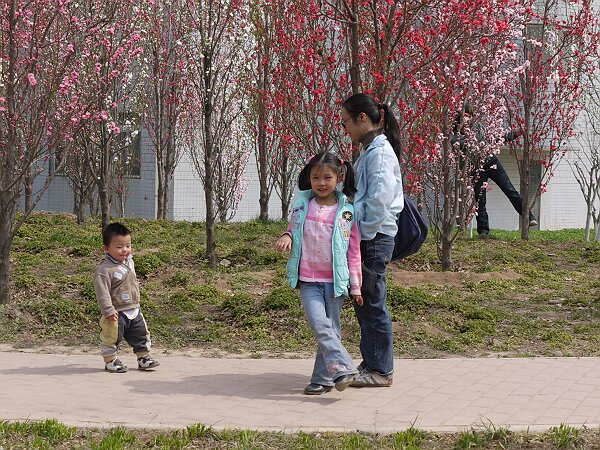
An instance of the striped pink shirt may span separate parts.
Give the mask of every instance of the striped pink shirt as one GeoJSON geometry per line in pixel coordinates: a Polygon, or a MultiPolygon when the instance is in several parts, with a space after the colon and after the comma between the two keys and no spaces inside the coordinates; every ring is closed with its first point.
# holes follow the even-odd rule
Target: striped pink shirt
{"type": "MultiPolygon", "coordinates": [[[[320,206],[313,197],[309,202],[308,210],[303,229],[302,252],[299,268],[299,280],[307,282],[333,282],[333,268],[332,245],[333,229],[338,205],[326,206],[320,206]]],[[[350,232],[350,239],[347,257],[350,276],[350,294],[360,295],[362,280],[360,246],[360,235],[355,221],[350,232]]]]}

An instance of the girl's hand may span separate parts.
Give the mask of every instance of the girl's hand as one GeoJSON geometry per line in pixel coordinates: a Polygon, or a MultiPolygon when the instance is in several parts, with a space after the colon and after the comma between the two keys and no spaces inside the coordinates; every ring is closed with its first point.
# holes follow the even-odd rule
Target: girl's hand
{"type": "Polygon", "coordinates": [[[118,312],[114,314],[106,317],[107,320],[110,321],[117,321],[118,319],[118,312]]]}
{"type": "Polygon", "coordinates": [[[362,295],[359,294],[359,295],[352,294],[351,296],[352,300],[356,302],[359,306],[362,306],[363,304],[363,300],[362,295]]]}
{"type": "Polygon", "coordinates": [[[284,235],[280,237],[276,244],[276,250],[281,253],[286,252],[290,252],[292,243],[292,239],[291,238],[288,234],[284,234],[284,235]]]}

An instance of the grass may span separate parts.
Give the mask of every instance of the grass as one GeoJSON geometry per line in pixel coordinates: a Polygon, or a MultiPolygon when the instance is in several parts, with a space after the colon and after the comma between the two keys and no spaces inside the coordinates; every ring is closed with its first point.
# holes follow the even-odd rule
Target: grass
{"type": "Polygon", "coordinates": [[[76,428],[67,426],[54,420],[10,423],[0,421],[0,448],[21,449],[64,449],[81,448],[96,450],[147,449],[293,449],[338,449],[342,450],[371,449],[398,449],[407,450],[430,449],[498,449],[513,448],[517,449],[596,448],[600,445],[600,430],[578,429],[563,424],[540,434],[525,432],[513,432],[505,428],[498,428],[490,423],[458,433],[434,433],[421,430],[412,426],[402,431],[387,435],[354,432],[341,434],[332,432],[316,433],[299,432],[294,434],[233,429],[215,430],[203,424],[195,424],[185,428],[166,431],[150,430],[129,430],[119,427],[110,429],[76,428]]]}
{"type": "MultiPolygon", "coordinates": [[[[597,268],[600,261],[600,245],[582,242],[583,230],[564,230],[553,232],[531,231],[529,241],[522,241],[518,232],[494,231],[492,240],[458,238],[452,253],[456,271],[441,273],[433,243],[428,240],[419,253],[388,268],[388,304],[396,327],[395,344],[397,357],[422,358],[462,356],[599,356],[600,278],[597,268]]],[[[298,293],[285,285],[285,256],[273,251],[274,244],[285,224],[281,222],[248,222],[216,226],[218,258],[229,262],[211,271],[204,257],[204,224],[198,223],[125,219],[132,232],[136,269],[140,280],[143,309],[156,345],[165,349],[201,348],[207,352],[226,352],[265,355],[313,354],[314,339],[303,316],[298,293]]],[[[91,273],[102,256],[99,220],[89,219],[79,227],[68,214],[33,214],[17,233],[12,250],[14,304],[0,306],[0,342],[22,347],[34,347],[41,342],[66,346],[96,345],[98,312],[91,273]]],[[[350,302],[346,302],[342,314],[344,339],[351,354],[358,355],[359,330],[350,302]]]]}

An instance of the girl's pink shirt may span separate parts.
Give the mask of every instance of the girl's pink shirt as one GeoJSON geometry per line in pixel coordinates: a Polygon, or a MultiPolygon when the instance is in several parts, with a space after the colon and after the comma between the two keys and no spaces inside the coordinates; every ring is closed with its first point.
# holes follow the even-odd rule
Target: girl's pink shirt
{"type": "MultiPolygon", "coordinates": [[[[303,229],[302,248],[302,253],[299,268],[299,280],[307,282],[333,282],[333,267],[332,244],[333,230],[338,204],[330,206],[320,206],[313,197],[309,202],[308,210],[303,229]]],[[[350,295],[360,295],[362,282],[360,243],[360,234],[355,220],[350,231],[350,238],[347,256],[350,278],[350,295]]],[[[288,226],[288,232],[291,232],[291,222],[288,226]]]]}

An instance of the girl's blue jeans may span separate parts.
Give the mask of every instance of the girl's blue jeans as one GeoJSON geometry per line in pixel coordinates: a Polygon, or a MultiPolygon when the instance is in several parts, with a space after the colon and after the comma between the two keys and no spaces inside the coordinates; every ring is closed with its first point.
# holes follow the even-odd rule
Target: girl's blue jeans
{"type": "Polygon", "coordinates": [[[394,237],[378,233],[373,239],[368,241],[361,241],[362,274],[363,283],[361,291],[364,303],[361,307],[355,303],[355,311],[361,330],[360,350],[363,359],[362,366],[366,369],[377,372],[385,376],[391,376],[393,372],[393,341],[391,316],[386,303],[387,297],[386,270],[391,258],[394,246],[394,237]]]}
{"type": "Polygon", "coordinates": [[[335,379],[341,376],[358,373],[355,364],[347,351],[342,344],[341,337],[340,315],[343,303],[343,297],[334,298],[333,283],[303,282],[299,283],[301,297],[305,313],[318,345],[311,382],[326,386],[333,386],[335,379]]]}

